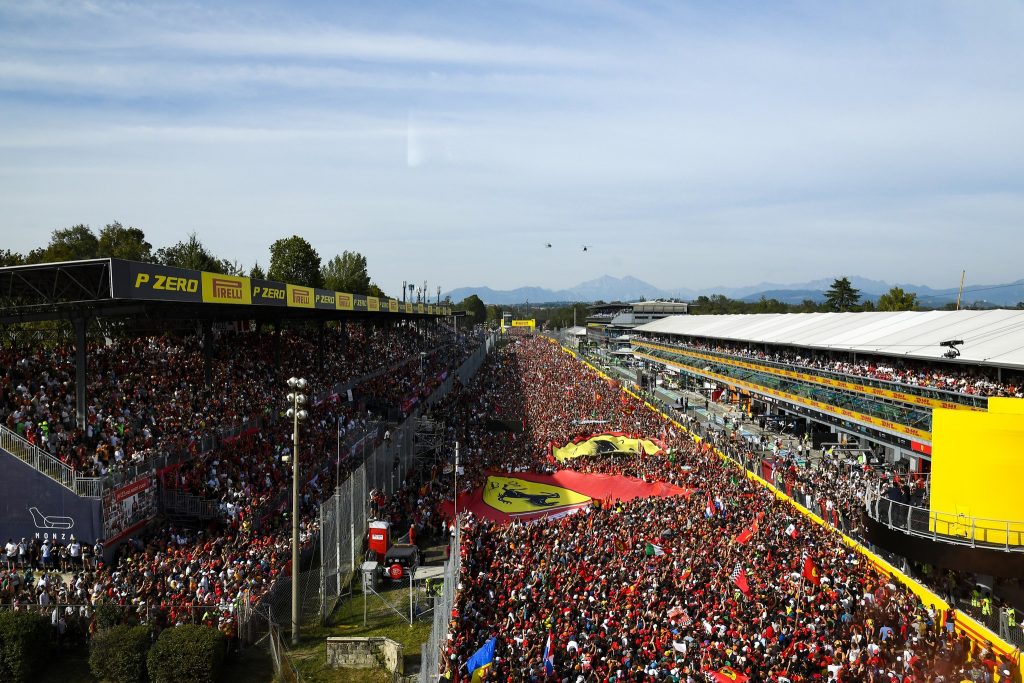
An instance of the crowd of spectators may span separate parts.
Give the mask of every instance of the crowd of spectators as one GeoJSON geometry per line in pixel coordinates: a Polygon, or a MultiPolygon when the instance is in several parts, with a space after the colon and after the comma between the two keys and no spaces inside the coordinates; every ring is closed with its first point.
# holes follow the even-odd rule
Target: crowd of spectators
{"type": "MultiPolygon", "coordinates": [[[[301,541],[306,547],[317,531],[317,506],[335,486],[335,477],[345,478],[359,463],[350,451],[338,452],[340,439],[381,438],[385,432],[372,408],[400,414],[402,405],[411,406],[465,359],[477,342],[436,326],[423,333],[411,326],[376,330],[348,326],[342,348],[330,346],[322,372],[310,357],[314,337],[300,333],[282,334],[281,364],[273,364],[266,338],[224,338],[217,355],[214,390],[201,391],[176,375],[151,384],[141,380],[157,358],[146,353],[103,366],[135,369],[103,372],[121,391],[97,394],[110,404],[94,399],[97,414],[121,414],[132,430],[137,416],[146,415],[150,426],[165,424],[163,409],[176,414],[179,398],[198,411],[189,427],[209,429],[225,422],[228,414],[241,419],[262,415],[268,419],[234,437],[217,442],[217,448],[161,472],[162,486],[219,502],[220,516],[199,529],[194,525],[166,525],[121,545],[111,563],[104,563],[102,548],[84,549],[78,562],[54,562],[79,547],[79,541],[11,541],[17,559],[0,570],[0,601],[16,607],[70,605],[94,627],[96,606],[115,605],[131,619],[163,626],[192,622],[217,626],[233,637],[239,605],[257,603],[279,577],[290,573],[290,524],[281,505],[291,469],[281,459],[291,453],[291,421],[282,420],[284,376],[305,375],[315,393],[319,387],[351,386],[354,401],[336,393],[318,392],[320,399],[310,403],[299,459],[303,479],[300,487],[301,541]],[[254,351],[267,352],[265,358],[252,366],[254,351]],[[23,543],[28,555],[20,560],[23,543]]],[[[40,354],[7,374],[4,396],[28,414],[26,432],[36,431],[41,420],[57,419],[52,406],[64,404],[63,394],[74,389],[51,381],[62,371],[35,365],[52,356],[40,354]]],[[[171,355],[182,357],[193,346],[185,338],[166,346],[164,341],[127,342],[123,349],[176,349],[171,355]]],[[[174,440],[174,428],[159,433],[174,440]]]]}
{"type": "MultiPolygon", "coordinates": [[[[211,382],[206,383],[202,340],[195,335],[128,338],[88,347],[86,427],[80,430],[76,422],[74,352],[68,347],[0,350],[0,418],[6,426],[85,476],[99,476],[145,462],[149,456],[163,452],[194,452],[227,429],[236,429],[254,419],[274,414],[286,375],[337,379],[356,378],[403,360],[422,349],[442,346],[436,329],[401,326],[390,328],[351,325],[319,329],[313,334],[303,330],[284,330],[280,334],[249,332],[216,334],[210,360],[211,382]]],[[[409,383],[388,389],[413,391],[409,383]]],[[[396,381],[384,374],[377,383],[396,381]]]]}
{"type": "Polygon", "coordinates": [[[796,369],[807,368],[843,375],[868,378],[893,383],[979,396],[1024,397],[1024,377],[1004,372],[1001,380],[995,372],[957,364],[895,358],[890,356],[874,356],[858,353],[855,358],[836,352],[829,354],[808,349],[789,349],[777,347],[756,348],[749,345],[721,340],[709,341],[652,335],[637,338],[639,339],[695,351],[711,352],[788,365],[796,369]]]}
{"type": "MultiPolygon", "coordinates": [[[[459,441],[465,473],[458,479],[461,492],[481,486],[488,471],[552,471],[559,468],[612,473],[677,484],[693,493],[684,497],[602,501],[562,519],[501,525],[463,516],[462,571],[449,640],[443,653],[446,680],[466,680],[468,659],[490,638],[496,638],[495,657],[485,676],[492,681],[699,681],[722,670],[749,681],[952,681],[992,672],[999,658],[987,649],[973,651],[966,639],[947,626],[947,619],[892,578],[879,573],[843,543],[833,528],[815,525],[694,439],[545,340],[525,339],[512,343],[483,368],[477,380],[438,407],[435,417],[444,422],[450,439],[459,441]],[[577,436],[609,431],[656,437],[667,446],[661,455],[627,457],[619,453],[559,462],[551,456],[551,444],[563,445],[577,436]],[[554,662],[543,660],[549,637],[554,662]]],[[[437,504],[452,498],[452,480],[434,471],[395,496],[394,508],[412,512],[413,523],[435,530],[442,525],[437,504]]]]}

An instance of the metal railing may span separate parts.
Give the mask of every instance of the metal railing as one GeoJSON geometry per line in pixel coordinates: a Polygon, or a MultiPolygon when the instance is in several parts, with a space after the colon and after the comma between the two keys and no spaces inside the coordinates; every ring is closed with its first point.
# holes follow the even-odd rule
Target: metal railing
{"type": "Polygon", "coordinates": [[[106,491],[170,465],[210,451],[223,439],[237,435],[248,428],[259,428],[264,424],[261,417],[217,430],[217,434],[209,434],[199,439],[194,453],[187,449],[160,452],[148,455],[142,462],[127,465],[102,477],[88,477],[79,475],[73,468],[0,424],[0,447],[79,496],[90,498],[101,498],[106,491]]]}
{"type": "Polygon", "coordinates": [[[13,455],[38,471],[76,494],[84,497],[97,498],[101,497],[104,489],[102,480],[94,477],[82,477],[72,468],[4,426],[0,426],[0,448],[13,455]]]}
{"type": "Polygon", "coordinates": [[[176,490],[161,488],[160,495],[160,502],[161,508],[166,514],[182,516],[202,520],[214,519],[218,517],[218,501],[204,498],[194,495],[184,493],[176,490]]]}
{"type": "Polygon", "coordinates": [[[973,517],[962,514],[938,512],[925,508],[909,505],[887,498],[877,491],[868,491],[865,496],[865,508],[870,518],[891,528],[914,536],[975,548],[997,549],[1012,552],[1024,552],[1024,521],[1001,520],[973,517]]]}

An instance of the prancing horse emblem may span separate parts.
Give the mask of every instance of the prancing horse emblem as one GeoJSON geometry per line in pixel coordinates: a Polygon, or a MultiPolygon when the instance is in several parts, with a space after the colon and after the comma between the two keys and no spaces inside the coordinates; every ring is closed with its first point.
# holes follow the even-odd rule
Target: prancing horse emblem
{"type": "MultiPolygon", "coordinates": [[[[511,504],[511,499],[519,499],[526,500],[533,505],[537,507],[553,507],[559,500],[560,494],[556,492],[525,493],[525,487],[512,483],[502,483],[503,489],[498,495],[496,499],[500,502],[507,505],[511,504]]],[[[498,487],[493,482],[491,485],[492,489],[498,487]]]]}

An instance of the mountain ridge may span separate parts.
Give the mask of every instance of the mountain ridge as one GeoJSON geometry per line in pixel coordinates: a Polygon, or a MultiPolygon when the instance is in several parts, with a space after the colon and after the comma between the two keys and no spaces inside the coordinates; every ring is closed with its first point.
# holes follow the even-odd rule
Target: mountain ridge
{"type": "MultiPolygon", "coordinates": [[[[485,286],[457,288],[445,293],[456,303],[475,293],[487,304],[508,305],[529,303],[540,304],[563,302],[630,301],[673,298],[692,300],[703,295],[720,294],[733,299],[756,301],[762,297],[779,299],[785,303],[798,303],[808,298],[819,302],[824,299],[824,293],[832,284],[835,278],[822,278],[805,282],[784,284],[767,282],[739,287],[718,287],[661,289],[632,276],[617,277],[609,275],[603,275],[566,289],[553,290],[536,286],[526,286],[508,290],[495,290],[485,286]]],[[[864,299],[875,301],[895,285],[917,295],[923,304],[938,306],[957,299],[958,287],[940,289],[908,283],[892,283],[858,276],[848,276],[854,288],[859,289],[864,299]]],[[[1024,278],[1010,283],[972,286],[964,289],[964,303],[986,303],[998,306],[1012,306],[1024,299],[1024,278]]]]}

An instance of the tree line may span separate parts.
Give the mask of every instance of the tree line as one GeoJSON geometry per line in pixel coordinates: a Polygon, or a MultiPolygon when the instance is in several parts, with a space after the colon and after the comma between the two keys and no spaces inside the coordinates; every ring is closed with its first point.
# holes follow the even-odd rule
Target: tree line
{"type": "Polygon", "coordinates": [[[280,281],[300,285],[350,293],[382,297],[387,296],[371,279],[368,273],[366,257],[355,251],[345,251],[324,262],[314,247],[305,239],[296,235],[276,240],[269,247],[269,266],[265,272],[258,262],[248,268],[236,261],[217,256],[203,244],[195,232],[175,244],[154,249],[142,229],[124,225],[116,221],[96,231],[84,224],[53,230],[48,245],[35,248],[24,254],[0,248],[0,267],[5,266],[46,263],[102,258],[117,258],[181,268],[280,281]]]}
{"type": "MultiPolygon", "coordinates": [[[[720,294],[702,295],[689,302],[689,313],[696,315],[775,313],[841,312],[876,311],[907,311],[931,308],[922,304],[915,293],[896,287],[881,295],[876,302],[863,298],[859,289],[853,287],[848,277],[843,276],[834,280],[821,303],[807,298],[797,304],[786,303],[774,298],[765,297],[753,302],[730,298],[720,294]]],[[[585,326],[591,305],[580,302],[553,305],[549,304],[487,305],[476,295],[471,295],[455,305],[454,309],[467,311],[476,323],[499,324],[504,312],[511,313],[515,319],[533,318],[539,328],[560,329],[576,324],[585,326]]],[[[956,304],[946,304],[943,308],[953,308],[956,304]]],[[[606,303],[598,300],[597,305],[606,303]]]]}

